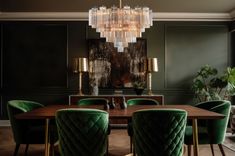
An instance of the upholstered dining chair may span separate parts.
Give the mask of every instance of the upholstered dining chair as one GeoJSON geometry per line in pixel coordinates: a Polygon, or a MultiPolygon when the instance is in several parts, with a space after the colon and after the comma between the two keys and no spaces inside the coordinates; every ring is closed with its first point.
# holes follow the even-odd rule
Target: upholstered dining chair
{"type": "MultiPolygon", "coordinates": [[[[108,106],[109,108],[108,104],[109,106],[108,101],[109,103],[108,99],[104,98],[82,98],[84,99],[80,99],[77,103],[77,104],[82,106],[95,105],[103,105],[106,110],[108,106]]],[[[109,123],[108,134],[112,133],[111,132],[111,127],[112,127],[109,123]]]]}
{"type": "Polygon", "coordinates": [[[145,109],[147,110],[142,110],[134,112],[132,117],[133,127],[133,137],[134,151],[134,155],[136,154],[139,156],[182,156],[183,150],[184,136],[187,118],[187,112],[183,110],[177,109],[163,109],[159,110],[155,109],[145,109]]]}
{"type": "Polygon", "coordinates": [[[107,105],[108,104],[108,100],[105,98],[82,98],[84,99],[80,99],[77,103],[79,105],[107,105]]]}
{"type": "Polygon", "coordinates": [[[147,98],[133,98],[128,100],[127,99],[127,104],[128,106],[137,105],[159,105],[159,102],[153,99],[147,98]]]}
{"type": "MultiPolygon", "coordinates": [[[[21,144],[26,144],[25,153],[26,156],[27,154],[29,144],[44,144],[45,142],[45,120],[41,120],[25,119],[24,120],[16,119],[15,116],[17,114],[27,112],[37,108],[45,107],[41,104],[33,101],[21,100],[10,100],[12,101],[8,101],[7,105],[8,115],[13,133],[13,137],[16,144],[14,155],[15,156],[18,154],[18,151],[21,144]]],[[[54,143],[57,139],[57,132],[52,128],[50,132],[50,143],[54,143]]]]}
{"type": "MultiPolygon", "coordinates": [[[[153,99],[147,98],[134,98],[127,100],[127,106],[140,105],[159,105],[159,102],[153,99]]],[[[132,147],[133,143],[132,145],[133,139],[132,140],[133,133],[132,122],[130,121],[128,121],[127,131],[129,136],[130,136],[130,152],[132,152],[132,147]]]]}
{"type": "Polygon", "coordinates": [[[104,111],[100,110],[92,109],[63,109],[56,112],[56,121],[58,130],[59,138],[59,146],[60,152],[62,156],[102,156],[108,153],[107,146],[108,148],[108,113],[104,111]]]}
{"type": "MultiPolygon", "coordinates": [[[[213,144],[218,144],[218,145],[223,156],[225,156],[224,149],[223,151],[222,143],[224,140],[228,123],[230,110],[231,108],[231,103],[228,101],[222,100],[219,100],[215,101],[209,101],[200,103],[195,105],[195,107],[203,108],[204,109],[219,113],[225,115],[225,118],[216,120],[198,120],[198,138],[199,144],[210,144],[212,155],[214,156],[213,144]]],[[[191,146],[193,143],[193,138],[192,127],[191,125],[187,125],[185,135],[185,139],[184,143],[189,146],[188,147],[188,155],[190,156],[191,154],[191,146]]]]}

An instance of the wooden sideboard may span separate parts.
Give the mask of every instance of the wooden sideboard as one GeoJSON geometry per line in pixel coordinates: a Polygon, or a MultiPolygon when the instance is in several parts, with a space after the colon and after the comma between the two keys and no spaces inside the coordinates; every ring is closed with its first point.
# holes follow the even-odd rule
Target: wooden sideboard
{"type": "Polygon", "coordinates": [[[70,95],[69,98],[69,105],[77,104],[77,103],[80,99],[87,98],[105,98],[109,100],[110,101],[111,101],[113,97],[114,99],[115,104],[119,105],[121,105],[119,104],[123,102],[123,97],[125,97],[126,102],[128,99],[137,98],[150,98],[155,100],[159,102],[159,104],[164,105],[164,96],[162,95],[100,95],[96,96],[90,95],[70,95]]]}

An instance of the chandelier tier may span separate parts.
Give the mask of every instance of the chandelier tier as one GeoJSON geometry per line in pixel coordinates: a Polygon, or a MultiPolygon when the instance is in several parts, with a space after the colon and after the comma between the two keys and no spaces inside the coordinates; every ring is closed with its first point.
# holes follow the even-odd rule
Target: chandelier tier
{"type": "Polygon", "coordinates": [[[106,42],[113,42],[115,47],[117,48],[118,52],[122,52],[124,51],[124,47],[128,47],[128,43],[134,43],[136,42],[136,38],[140,37],[143,35],[141,33],[145,31],[145,28],[149,28],[153,25],[152,16],[152,10],[151,10],[147,7],[136,7],[133,9],[130,8],[130,6],[126,6],[122,7],[122,0],[120,0],[120,6],[119,8],[115,6],[111,7],[112,8],[107,8],[104,6],[102,6],[98,8],[91,8],[89,11],[89,24],[92,28],[96,28],[96,31],[100,33],[100,37],[106,38],[106,42]]]}

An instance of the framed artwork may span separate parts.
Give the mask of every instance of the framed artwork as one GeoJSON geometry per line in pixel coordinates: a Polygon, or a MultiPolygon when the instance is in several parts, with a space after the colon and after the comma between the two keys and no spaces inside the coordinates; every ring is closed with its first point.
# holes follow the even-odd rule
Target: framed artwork
{"type": "Polygon", "coordinates": [[[88,39],[89,62],[89,78],[91,86],[97,85],[102,88],[128,88],[132,87],[133,82],[137,81],[146,82],[146,75],[147,43],[146,39],[137,39],[137,42],[129,44],[129,47],[124,49],[124,52],[117,52],[117,48],[114,48],[113,43],[105,42],[105,39],[88,39]]]}

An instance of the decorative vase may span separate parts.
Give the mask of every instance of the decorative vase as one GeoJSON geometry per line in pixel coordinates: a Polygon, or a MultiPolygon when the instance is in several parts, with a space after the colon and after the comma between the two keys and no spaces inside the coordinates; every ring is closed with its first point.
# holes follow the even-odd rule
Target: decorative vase
{"type": "Polygon", "coordinates": [[[99,92],[99,90],[98,85],[94,85],[96,86],[93,86],[92,91],[92,95],[98,96],[99,92]]]}
{"type": "Polygon", "coordinates": [[[144,88],[134,88],[134,90],[137,96],[138,95],[142,95],[142,94],[144,90],[144,88]]]}

